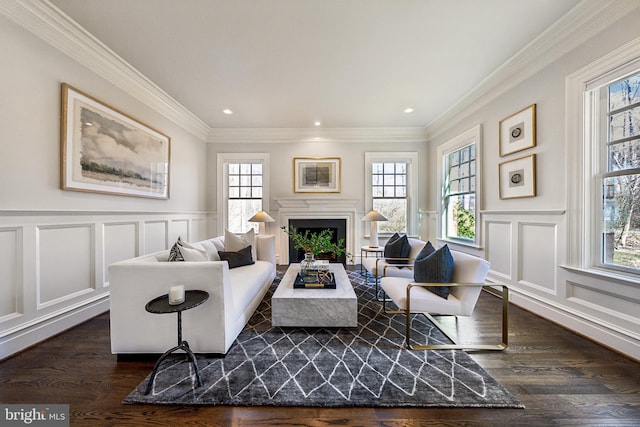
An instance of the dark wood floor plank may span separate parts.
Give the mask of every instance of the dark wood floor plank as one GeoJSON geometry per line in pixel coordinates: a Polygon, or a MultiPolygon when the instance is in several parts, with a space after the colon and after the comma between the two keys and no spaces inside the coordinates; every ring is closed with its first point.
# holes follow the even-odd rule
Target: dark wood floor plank
{"type": "MultiPolygon", "coordinates": [[[[474,359],[522,402],[527,409],[445,408],[300,408],[254,407],[205,407],[145,405],[123,405],[121,400],[149,374],[153,367],[154,360],[119,360],[110,353],[108,313],[97,317],[0,363],[0,403],[66,403],[71,405],[71,426],[271,426],[431,426],[484,426],[507,425],[554,426],[640,426],[640,365],[588,340],[519,308],[511,306],[510,311],[510,347],[504,352],[470,353],[474,359]]],[[[460,319],[457,324],[448,318],[442,323],[459,332],[461,340],[486,340],[496,336],[500,327],[500,301],[495,297],[483,294],[473,317],[460,319]]]]}

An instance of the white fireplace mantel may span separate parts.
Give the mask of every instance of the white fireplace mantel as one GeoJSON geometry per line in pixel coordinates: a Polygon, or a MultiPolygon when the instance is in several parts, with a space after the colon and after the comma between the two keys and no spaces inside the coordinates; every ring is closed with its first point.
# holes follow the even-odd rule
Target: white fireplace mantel
{"type": "Polygon", "coordinates": [[[328,211],[334,210],[355,209],[360,201],[359,199],[335,198],[326,198],[328,197],[316,198],[309,197],[307,198],[276,198],[274,199],[281,209],[311,209],[330,210],[328,211]]]}
{"type": "MultiPolygon", "coordinates": [[[[298,197],[294,198],[275,198],[274,200],[279,206],[276,222],[278,230],[283,226],[288,227],[290,219],[346,219],[346,243],[347,251],[354,255],[355,251],[355,242],[359,241],[359,228],[355,225],[359,219],[357,209],[360,200],[358,199],[319,197],[298,197]]],[[[289,241],[284,233],[277,233],[278,239],[279,252],[278,262],[286,265],[289,261],[288,250],[289,252],[289,241]]]]}

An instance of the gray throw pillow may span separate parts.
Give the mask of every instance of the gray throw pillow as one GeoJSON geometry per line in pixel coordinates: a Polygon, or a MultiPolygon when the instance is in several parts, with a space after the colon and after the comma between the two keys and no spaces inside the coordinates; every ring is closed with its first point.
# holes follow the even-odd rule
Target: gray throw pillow
{"type": "MultiPolygon", "coordinates": [[[[443,246],[426,257],[415,261],[414,268],[414,281],[420,283],[451,283],[453,274],[454,265],[454,261],[447,244],[443,246]]],[[[447,299],[449,294],[449,286],[435,287],[427,287],[427,289],[441,297],[447,299]]]]}
{"type": "MultiPolygon", "coordinates": [[[[401,236],[396,232],[388,241],[385,246],[384,251],[384,258],[408,258],[411,248],[406,235],[401,236]]],[[[388,260],[387,262],[390,264],[406,264],[406,261],[400,260],[388,260]]]]}
{"type": "Polygon", "coordinates": [[[252,257],[251,246],[248,246],[236,252],[228,252],[222,251],[218,252],[219,256],[222,261],[227,261],[230,269],[253,264],[255,263],[252,257]]]}

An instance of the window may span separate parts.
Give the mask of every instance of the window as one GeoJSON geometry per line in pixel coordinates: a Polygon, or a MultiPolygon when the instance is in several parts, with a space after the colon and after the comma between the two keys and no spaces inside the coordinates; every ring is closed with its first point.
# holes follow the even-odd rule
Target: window
{"type": "Polygon", "coordinates": [[[597,128],[594,134],[598,135],[599,144],[602,154],[600,163],[599,180],[602,190],[601,204],[599,208],[601,215],[601,262],[606,265],[640,270],[640,72],[624,77],[612,83],[594,90],[593,96],[598,104],[594,110],[599,118],[593,122],[597,128]]]}
{"type": "Polygon", "coordinates": [[[249,223],[248,219],[252,217],[255,213],[262,210],[262,163],[230,163],[227,165],[228,177],[227,185],[228,193],[228,197],[227,214],[228,222],[227,226],[230,231],[240,233],[246,232],[251,228],[257,228],[257,223],[249,223]]]}
{"type": "Polygon", "coordinates": [[[567,130],[567,173],[568,223],[569,246],[567,268],[575,268],[598,275],[614,275],[619,278],[627,276],[636,281],[640,273],[640,216],[638,212],[640,198],[640,37],[575,72],[566,78],[567,130]]]}
{"type": "Polygon", "coordinates": [[[475,244],[479,243],[477,221],[477,187],[479,164],[480,126],[477,126],[437,148],[440,160],[439,171],[441,194],[441,229],[440,236],[446,240],[453,240],[463,243],[475,244]]]}
{"type": "Polygon", "coordinates": [[[366,152],[365,156],[366,174],[367,172],[365,194],[367,202],[366,210],[375,209],[389,220],[378,223],[379,232],[390,234],[397,232],[415,234],[416,230],[415,223],[416,219],[412,212],[412,207],[417,199],[417,186],[414,181],[418,170],[418,157],[416,152],[366,152]]]}
{"type": "Polygon", "coordinates": [[[253,223],[248,221],[256,212],[269,209],[265,204],[267,197],[268,154],[238,154],[220,153],[218,157],[218,192],[224,196],[219,199],[218,209],[223,215],[223,228],[236,233],[243,233],[252,228],[258,231],[258,223],[253,223]]]}
{"type": "Polygon", "coordinates": [[[407,162],[374,162],[372,165],[372,202],[373,209],[379,212],[387,218],[387,221],[378,223],[379,231],[383,233],[406,232],[407,226],[407,162]]]}

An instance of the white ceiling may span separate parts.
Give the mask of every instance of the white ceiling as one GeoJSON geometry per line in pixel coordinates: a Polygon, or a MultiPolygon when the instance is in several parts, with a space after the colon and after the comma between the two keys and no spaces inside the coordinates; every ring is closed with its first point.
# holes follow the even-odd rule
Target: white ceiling
{"type": "Polygon", "coordinates": [[[577,4],[579,0],[127,0],[51,0],[54,4],[212,128],[312,128],[317,120],[326,128],[423,127],[459,101],[486,77],[577,4]],[[234,115],[226,115],[221,111],[226,108],[233,109],[234,115]],[[403,112],[407,106],[416,109],[411,115],[403,112]]]}

